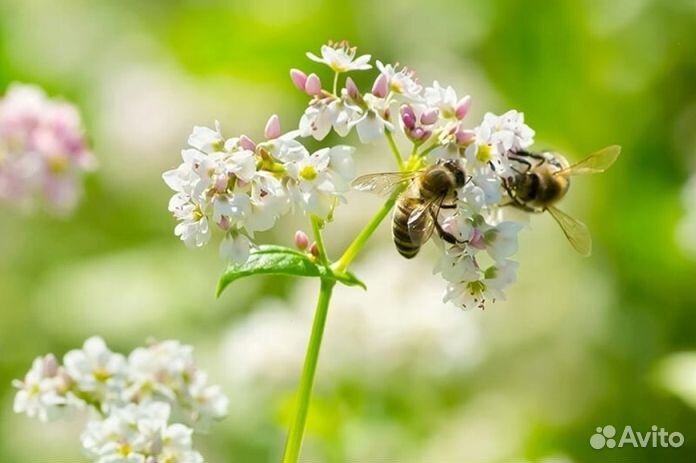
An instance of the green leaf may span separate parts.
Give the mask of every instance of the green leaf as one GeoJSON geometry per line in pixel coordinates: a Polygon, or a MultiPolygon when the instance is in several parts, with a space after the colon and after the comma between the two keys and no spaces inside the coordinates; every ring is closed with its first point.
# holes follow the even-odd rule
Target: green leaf
{"type": "Polygon", "coordinates": [[[229,284],[241,278],[256,275],[282,275],[304,277],[315,277],[332,279],[348,286],[359,286],[366,289],[366,285],[351,273],[347,272],[340,274],[336,274],[318,262],[311,256],[293,249],[274,245],[262,245],[252,251],[247,262],[241,265],[235,264],[230,265],[223,274],[218,283],[217,296],[219,296],[229,284]]]}

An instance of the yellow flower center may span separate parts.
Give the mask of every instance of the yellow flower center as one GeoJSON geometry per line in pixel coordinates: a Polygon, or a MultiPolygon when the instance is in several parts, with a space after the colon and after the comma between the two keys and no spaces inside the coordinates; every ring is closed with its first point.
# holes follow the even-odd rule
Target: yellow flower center
{"type": "Polygon", "coordinates": [[[302,179],[308,181],[312,181],[316,179],[317,177],[317,172],[313,165],[306,165],[300,169],[299,175],[302,179]]]}
{"type": "Polygon", "coordinates": [[[103,369],[99,368],[93,371],[93,375],[95,379],[99,382],[106,382],[111,376],[111,374],[107,371],[103,369]]]}
{"type": "Polygon", "coordinates": [[[490,145],[485,144],[487,145],[480,145],[477,150],[476,157],[480,162],[485,163],[489,162],[491,159],[491,149],[490,145]]]}
{"type": "Polygon", "coordinates": [[[131,454],[132,450],[131,446],[127,443],[123,443],[118,449],[118,454],[125,457],[131,454]]]}

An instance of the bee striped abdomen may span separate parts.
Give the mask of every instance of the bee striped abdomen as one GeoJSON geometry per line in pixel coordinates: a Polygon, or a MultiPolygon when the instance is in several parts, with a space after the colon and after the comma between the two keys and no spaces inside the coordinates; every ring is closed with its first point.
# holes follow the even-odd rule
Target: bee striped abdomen
{"type": "Polygon", "coordinates": [[[409,231],[408,221],[412,212],[420,203],[419,199],[411,198],[402,198],[396,204],[393,215],[392,226],[393,239],[397,250],[402,256],[409,259],[415,257],[418,253],[422,244],[420,239],[418,239],[417,232],[413,230],[409,231]]]}

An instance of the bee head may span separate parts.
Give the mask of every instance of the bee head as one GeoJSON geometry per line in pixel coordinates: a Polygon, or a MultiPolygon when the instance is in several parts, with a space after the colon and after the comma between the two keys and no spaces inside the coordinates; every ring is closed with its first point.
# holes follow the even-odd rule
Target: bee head
{"type": "Polygon", "coordinates": [[[456,189],[465,185],[467,180],[464,170],[461,166],[459,160],[455,159],[442,159],[437,163],[444,167],[454,175],[456,189]]]}

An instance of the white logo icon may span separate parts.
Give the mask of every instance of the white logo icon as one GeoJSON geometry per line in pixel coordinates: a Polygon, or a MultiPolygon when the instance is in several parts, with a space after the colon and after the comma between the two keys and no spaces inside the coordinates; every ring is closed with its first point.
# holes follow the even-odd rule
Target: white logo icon
{"type": "Polygon", "coordinates": [[[598,450],[606,448],[611,449],[616,447],[621,448],[625,446],[631,446],[637,448],[668,448],[666,447],[678,448],[682,446],[685,440],[684,435],[678,432],[669,432],[653,424],[650,431],[642,433],[638,431],[634,431],[630,425],[624,427],[623,432],[616,442],[617,431],[615,427],[611,425],[602,426],[596,427],[596,433],[590,437],[590,446],[594,449],[598,450]]]}

